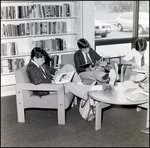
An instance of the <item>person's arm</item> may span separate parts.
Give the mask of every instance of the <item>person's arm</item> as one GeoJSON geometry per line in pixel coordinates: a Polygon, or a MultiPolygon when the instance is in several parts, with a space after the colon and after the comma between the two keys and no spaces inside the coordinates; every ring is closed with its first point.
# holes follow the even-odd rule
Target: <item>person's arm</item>
{"type": "Polygon", "coordinates": [[[125,57],[122,58],[122,64],[126,64],[124,65],[128,64],[126,65],[132,65],[132,67],[136,68],[140,67],[135,63],[134,59],[135,53],[135,49],[133,49],[129,51],[125,56],[125,57]]]}
{"type": "Polygon", "coordinates": [[[55,75],[58,70],[57,69],[52,67],[45,64],[43,65],[48,71],[49,69],[49,72],[53,75],[55,75]]]}
{"type": "Polygon", "coordinates": [[[27,74],[30,80],[30,82],[36,85],[43,83],[51,83],[51,79],[46,79],[48,78],[41,77],[39,71],[32,67],[29,67],[27,70],[27,74]]]}
{"type": "Polygon", "coordinates": [[[78,73],[86,71],[86,68],[82,68],[80,67],[82,64],[80,62],[78,53],[76,52],[74,55],[74,59],[75,67],[78,73]]]}

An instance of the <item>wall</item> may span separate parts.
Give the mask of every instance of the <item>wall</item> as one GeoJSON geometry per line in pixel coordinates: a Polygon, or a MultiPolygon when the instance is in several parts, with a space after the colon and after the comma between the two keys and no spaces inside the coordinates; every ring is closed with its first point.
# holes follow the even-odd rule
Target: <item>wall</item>
{"type": "Polygon", "coordinates": [[[95,43],[94,37],[95,39],[94,32],[94,1],[83,1],[83,7],[82,11],[83,9],[82,15],[83,13],[83,19],[82,23],[83,21],[83,27],[82,25],[83,31],[83,38],[86,38],[89,42],[92,48],[94,49],[95,43]]]}

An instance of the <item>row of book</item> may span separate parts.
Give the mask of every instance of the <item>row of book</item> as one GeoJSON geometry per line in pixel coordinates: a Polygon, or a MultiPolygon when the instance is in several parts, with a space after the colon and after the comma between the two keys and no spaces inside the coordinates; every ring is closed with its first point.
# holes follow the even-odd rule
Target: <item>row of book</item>
{"type": "Polygon", "coordinates": [[[25,23],[21,23],[17,25],[11,24],[6,25],[4,24],[1,25],[1,37],[6,37],[17,36],[34,35],[51,34],[56,34],[67,33],[67,23],[65,22],[60,22],[56,21],[54,22],[37,22],[25,23]]]}
{"type": "Polygon", "coordinates": [[[32,41],[32,44],[36,47],[40,47],[46,51],[48,52],[49,51],[59,51],[66,50],[66,40],[62,38],[54,38],[56,39],[41,40],[32,41]]]}
{"type": "MultiPolygon", "coordinates": [[[[18,58],[14,59],[5,59],[1,60],[1,74],[8,74],[14,72],[14,70],[16,70],[24,66],[25,64],[25,62],[23,58],[18,58]]],[[[58,55],[55,55],[51,56],[50,66],[53,67],[57,67],[58,65],[59,57],[58,55]]]]}
{"type": "Polygon", "coordinates": [[[38,18],[55,17],[67,17],[71,16],[70,5],[69,3],[65,3],[62,5],[45,5],[37,4],[22,6],[7,6],[1,7],[1,19],[10,19],[27,18],[38,18]],[[17,16],[16,13],[16,9],[17,11],[17,16]]]}
{"type": "Polygon", "coordinates": [[[18,58],[14,59],[2,59],[1,62],[1,74],[8,74],[14,71],[15,70],[20,68],[24,66],[25,64],[25,62],[23,58],[18,58]]]}
{"type": "Polygon", "coordinates": [[[5,43],[1,43],[1,56],[5,56],[16,55],[18,54],[18,46],[16,42],[9,42],[5,43]]]}
{"type": "Polygon", "coordinates": [[[8,6],[2,7],[1,5],[1,19],[16,19],[16,13],[15,6],[8,6]]]}

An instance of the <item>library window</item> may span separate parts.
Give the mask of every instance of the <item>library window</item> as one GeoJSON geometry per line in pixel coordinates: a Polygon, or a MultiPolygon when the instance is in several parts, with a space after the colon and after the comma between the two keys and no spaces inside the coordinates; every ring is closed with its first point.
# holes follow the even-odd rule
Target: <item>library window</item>
{"type": "MultiPolygon", "coordinates": [[[[134,19],[133,20],[134,14],[134,8],[135,2],[133,1],[95,1],[94,10],[95,19],[94,17],[95,36],[95,39],[98,40],[110,39],[119,38],[129,38],[133,37],[133,31],[134,31],[133,27],[134,19]]],[[[141,36],[148,37],[149,35],[149,1],[139,1],[139,14],[138,19],[139,17],[138,24],[138,35],[141,36]]]]}
{"type": "Polygon", "coordinates": [[[138,29],[138,33],[139,37],[149,37],[149,1],[139,1],[139,19],[138,20],[139,24],[138,29]]]}
{"type": "Polygon", "coordinates": [[[133,13],[133,1],[95,1],[94,11],[95,13],[95,39],[104,39],[126,37],[131,37],[132,35],[133,21],[132,17],[133,13]]]}
{"type": "Polygon", "coordinates": [[[112,56],[110,57],[122,56],[126,54],[127,52],[133,48],[134,40],[139,37],[142,37],[146,39],[149,47],[149,1],[94,1],[94,6],[95,36],[95,49],[101,56],[108,57],[112,56]],[[108,28],[102,29],[104,25],[107,26],[112,26],[108,28]]]}

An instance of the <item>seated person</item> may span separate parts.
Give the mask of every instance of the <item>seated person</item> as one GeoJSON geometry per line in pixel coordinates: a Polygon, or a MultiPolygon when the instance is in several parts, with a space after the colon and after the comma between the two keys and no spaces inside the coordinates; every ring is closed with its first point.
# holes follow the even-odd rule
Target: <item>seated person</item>
{"type": "MultiPolygon", "coordinates": [[[[67,64],[59,70],[56,69],[49,66],[45,64],[43,64],[45,61],[45,53],[44,49],[38,48],[40,47],[36,47],[32,49],[31,54],[31,58],[27,66],[26,72],[30,80],[30,82],[36,85],[43,83],[53,83],[53,80],[56,78],[57,74],[63,73],[66,72],[75,71],[75,73],[72,82],[66,83],[64,84],[65,88],[65,93],[71,92],[72,93],[80,98],[87,100],[87,93],[92,90],[102,90],[102,86],[100,85],[93,86],[89,85],[85,85],[81,82],[81,78],[80,77],[73,66],[68,64],[67,64]]],[[[110,84],[106,85],[110,88],[109,89],[113,90],[114,86],[114,82],[116,78],[116,75],[114,70],[112,69],[109,75],[110,79],[110,84]]],[[[50,93],[47,91],[34,91],[34,95],[43,96],[43,95],[47,95],[50,93]]]]}
{"type": "MultiPolygon", "coordinates": [[[[134,48],[127,53],[125,57],[122,58],[122,63],[125,64],[131,64],[132,68],[141,69],[149,71],[149,52],[148,54],[149,50],[147,48],[147,41],[143,38],[139,38],[135,40],[135,48],[134,48]]],[[[136,73],[137,72],[128,69],[128,74],[130,74],[129,76],[135,75],[136,73]]]]}
{"type": "MultiPolygon", "coordinates": [[[[109,74],[108,76],[109,71],[106,71],[105,68],[108,63],[106,59],[100,56],[97,52],[92,49],[89,43],[86,39],[82,38],[77,41],[77,44],[79,48],[79,50],[75,52],[74,56],[74,60],[76,69],[82,79],[83,78],[97,80],[99,82],[106,83],[104,82],[109,81],[109,74]],[[88,63],[90,63],[92,64],[88,67],[81,67],[81,65],[86,64],[88,63]]],[[[117,81],[119,77],[118,74],[118,66],[115,62],[115,65],[111,67],[115,69],[117,79],[117,81]]]]}

